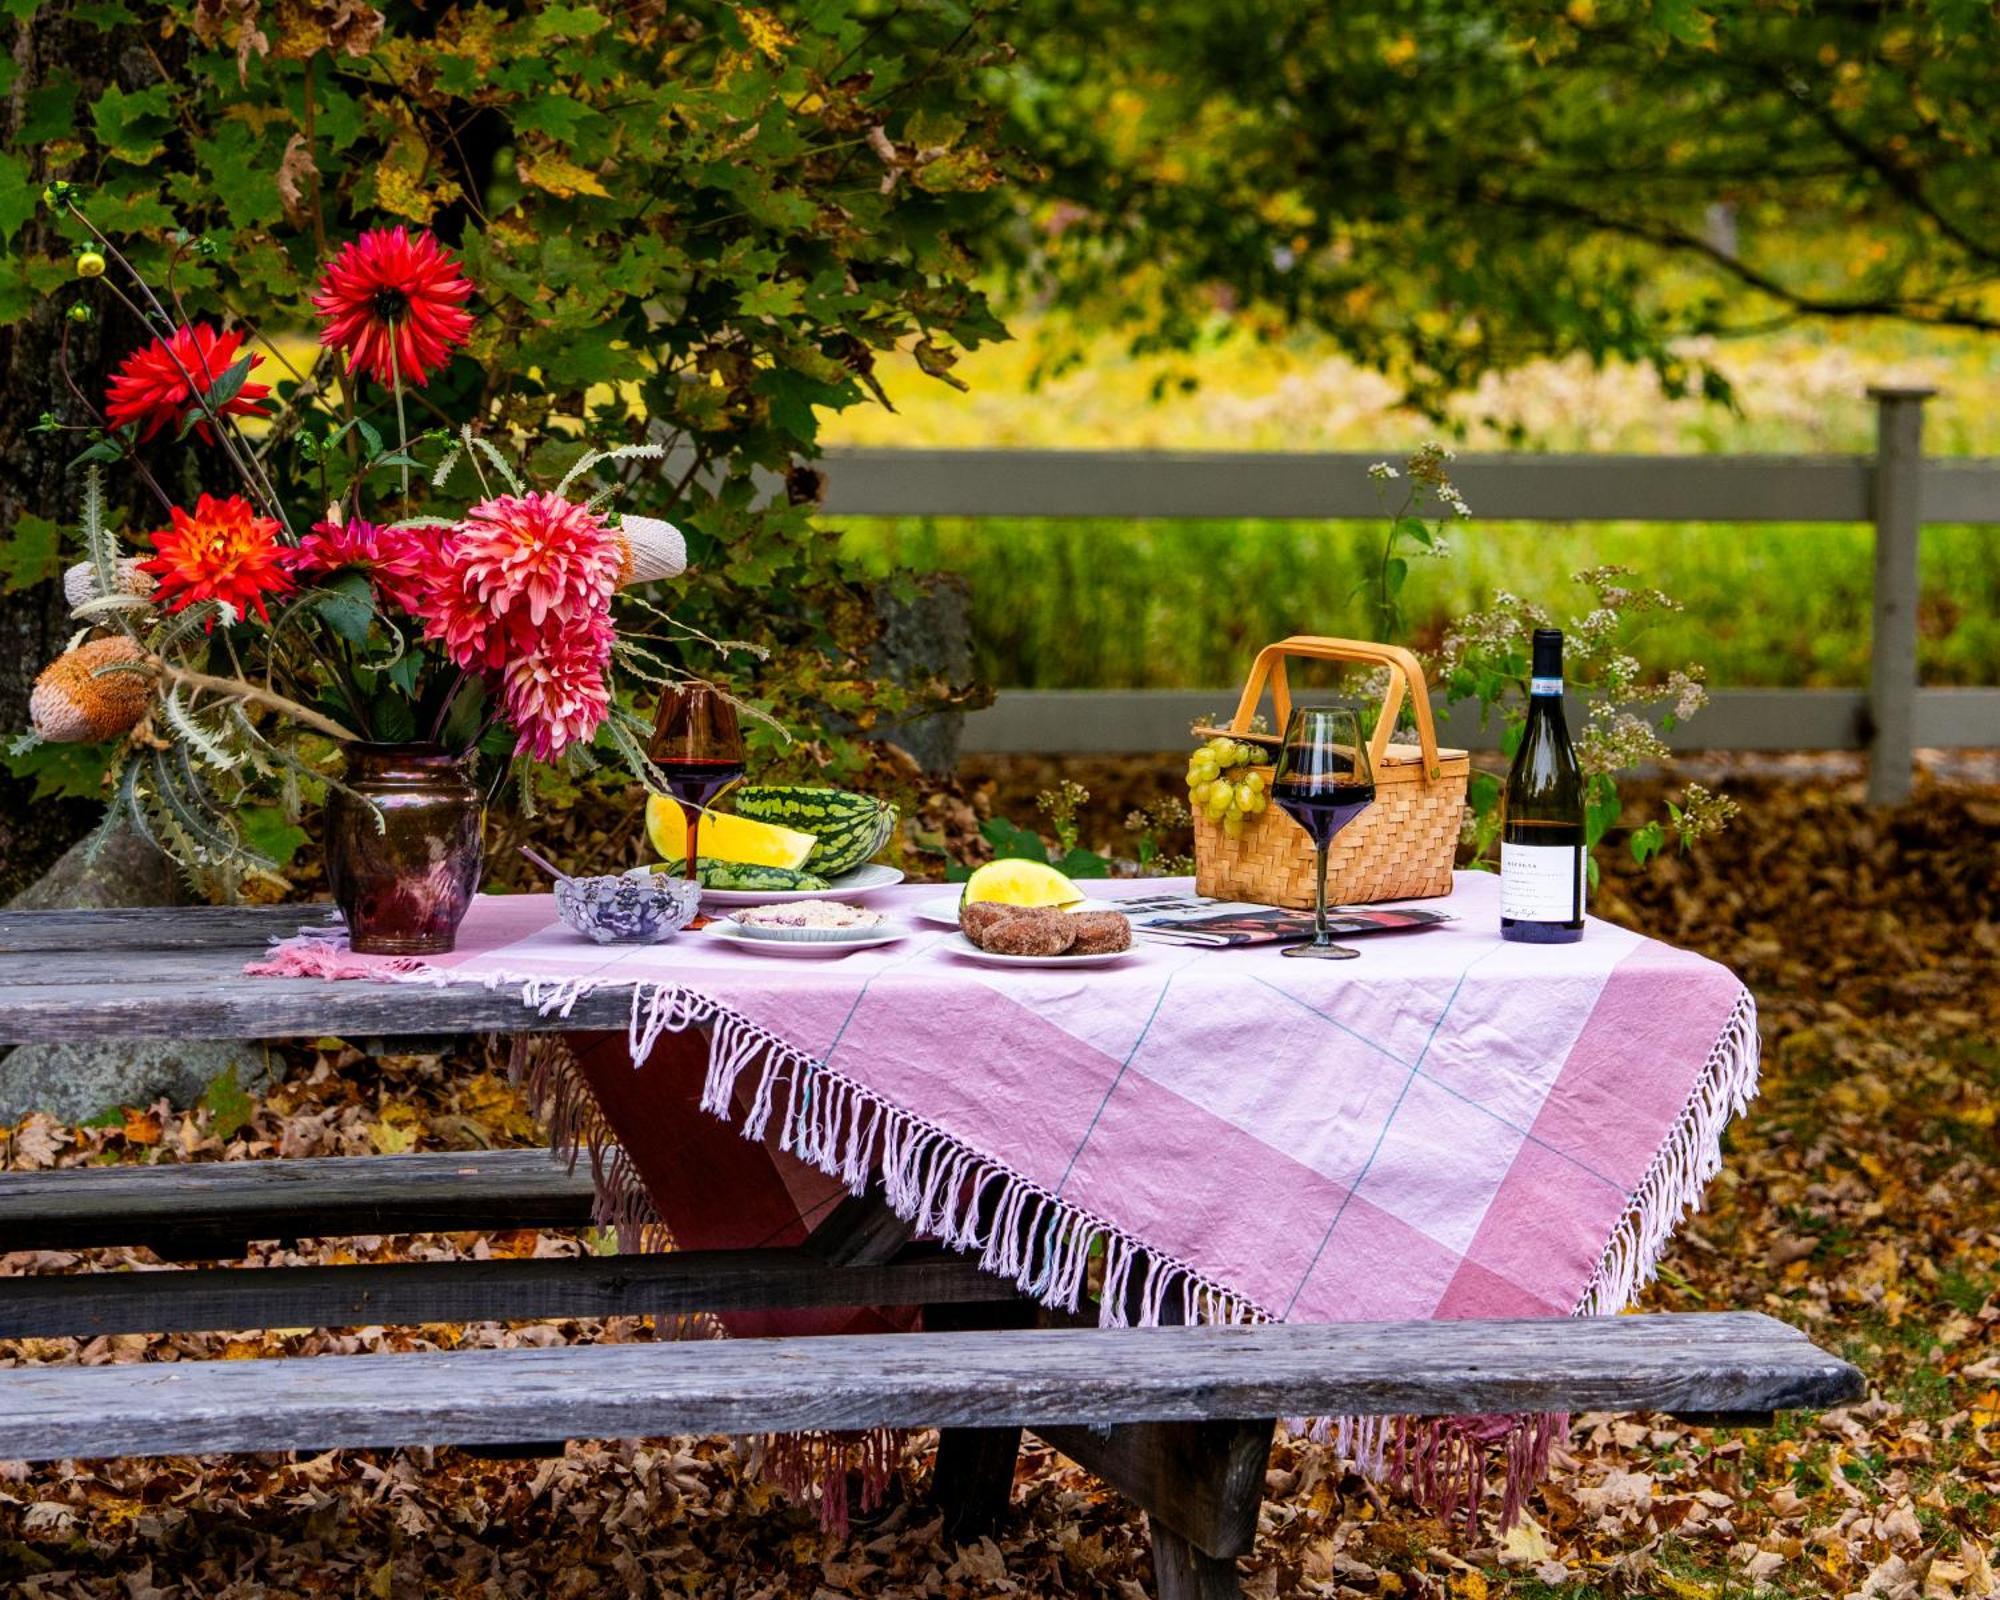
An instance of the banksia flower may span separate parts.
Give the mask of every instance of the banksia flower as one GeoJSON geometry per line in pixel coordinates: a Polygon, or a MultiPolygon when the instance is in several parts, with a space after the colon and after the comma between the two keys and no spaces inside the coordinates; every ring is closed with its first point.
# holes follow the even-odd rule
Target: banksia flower
{"type": "Polygon", "coordinates": [[[151,696],[151,678],[137,671],[104,669],[144,662],[144,649],[125,635],[113,635],[91,641],[64,654],[42,671],[31,692],[29,706],[31,725],[40,738],[53,743],[96,742],[112,739],[133,729],[145,714],[151,696]]]}
{"type": "MultiPolygon", "coordinates": [[[[236,331],[220,333],[205,323],[181,326],[167,339],[156,338],[146,347],[127,357],[115,370],[107,388],[106,415],[113,428],[137,424],[142,444],[170,425],[176,426],[201,395],[208,393],[239,359],[244,334],[236,331]]],[[[212,409],[225,416],[262,416],[268,385],[245,381],[236,394],[212,409]]],[[[202,440],[213,443],[213,431],[205,416],[194,425],[202,440]]],[[[262,364],[262,356],[251,356],[251,370],[262,364]]]]}
{"type": "MultiPolygon", "coordinates": [[[[114,593],[141,598],[149,598],[156,590],[156,581],[143,568],[140,558],[127,557],[118,559],[114,566],[114,593]]],[[[79,562],[66,570],[63,580],[63,590],[66,602],[74,610],[99,597],[96,568],[89,562],[79,562]]]]}
{"type": "Polygon", "coordinates": [[[619,518],[617,531],[622,557],[617,586],[621,588],[678,576],[687,569],[686,539],[675,526],[661,519],[624,515],[619,518]]]}
{"type": "Polygon", "coordinates": [[[350,372],[365,373],[386,387],[398,378],[412,387],[421,387],[469,337],[473,318],[462,308],[475,289],[461,274],[457,259],[428,232],[399,227],[371,230],[345,245],[322,274],[313,302],[323,321],[321,345],[346,351],[350,372]]]}

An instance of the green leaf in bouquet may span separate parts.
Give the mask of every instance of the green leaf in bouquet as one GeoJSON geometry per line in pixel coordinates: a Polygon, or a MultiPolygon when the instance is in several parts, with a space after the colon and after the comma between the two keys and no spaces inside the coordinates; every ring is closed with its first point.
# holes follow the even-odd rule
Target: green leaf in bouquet
{"type": "Polygon", "coordinates": [[[320,616],[335,633],[348,642],[357,646],[365,644],[375,615],[373,589],[365,573],[345,571],[335,574],[322,585],[314,605],[320,616]]]}
{"type": "Polygon", "coordinates": [[[419,678],[425,665],[423,657],[414,652],[407,651],[382,669],[383,677],[396,688],[406,695],[413,695],[419,678]]]}
{"type": "Polygon", "coordinates": [[[249,848],[264,856],[281,868],[289,864],[308,838],[306,831],[287,818],[282,806],[247,807],[236,813],[237,826],[244,842],[249,848]]]}
{"type": "Polygon", "coordinates": [[[1585,812],[1587,846],[1595,846],[1618,820],[1622,807],[1615,781],[1607,774],[1600,773],[1592,776],[1587,786],[1585,812]]]}
{"type": "Polygon", "coordinates": [[[210,387],[203,397],[209,410],[217,412],[239,396],[257,358],[254,354],[246,354],[230,366],[210,387]]]}
{"type": "Polygon", "coordinates": [[[372,457],[368,463],[368,470],[374,470],[387,467],[398,467],[412,469],[419,471],[428,471],[430,465],[404,452],[396,452],[391,454],[372,457]]]}
{"type": "Polygon", "coordinates": [[[1483,817],[1493,813],[1500,804],[1502,789],[1501,781],[1496,775],[1484,772],[1474,772],[1468,782],[1467,799],[1476,817],[1483,817]]]}
{"type": "Polygon", "coordinates": [[[1665,830],[1662,823],[1656,818],[1633,830],[1628,842],[1633,859],[1639,865],[1644,866],[1663,846],[1665,839],[1665,830]]]}
{"type": "Polygon", "coordinates": [[[15,519],[10,536],[0,547],[0,592],[17,592],[58,576],[63,572],[60,525],[29,513],[23,513],[15,519]]]}
{"type": "Polygon", "coordinates": [[[413,705],[406,697],[391,691],[374,695],[369,704],[369,719],[375,740],[388,743],[401,743],[413,740],[418,732],[413,705]]]}
{"type": "Polygon", "coordinates": [[[443,741],[447,749],[457,750],[470,748],[479,734],[486,710],[487,696],[485,684],[477,678],[469,679],[453,700],[446,718],[443,733],[443,741]]]}
{"type": "Polygon", "coordinates": [[[0,764],[17,780],[34,780],[33,801],[68,799],[102,801],[105,791],[105,776],[112,766],[118,746],[114,743],[36,743],[0,754],[0,764]]]}
{"type": "Polygon", "coordinates": [[[121,460],[125,453],[122,443],[112,437],[104,437],[96,440],[72,460],[70,466],[78,466],[94,462],[109,462],[121,460]]]}

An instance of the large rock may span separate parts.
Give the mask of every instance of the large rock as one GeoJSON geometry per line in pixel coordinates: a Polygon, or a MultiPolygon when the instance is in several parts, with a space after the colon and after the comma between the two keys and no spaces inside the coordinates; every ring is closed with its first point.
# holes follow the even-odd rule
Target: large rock
{"type": "MultiPolygon", "coordinates": [[[[19,1046],[0,1059],[0,1124],[14,1123],[36,1110],[73,1124],[119,1106],[148,1106],[163,1096],[179,1108],[193,1105],[212,1081],[234,1068],[239,1086],[255,1095],[270,1082],[269,1052],[262,1043],[229,1041],[81,1040],[19,1046]]],[[[45,875],[12,901],[9,908],[29,910],[78,909],[179,904],[186,899],[185,885],[173,863],[133,830],[121,829],[89,860],[88,840],[69,849],[45,875]]]]}
{"type": "Polygon", "coordinates": [[[88,838],[70,847],[43,875],[8,903],[10,909],[35,910],[174,905],[187,899],[183,877],[171,860],[129,826],[114,831],[93,858],[88,838]]]}
{"type": "Polygon", "coordinates": [[[260,1043],[201,1041],[114,1040],[30,1044],[15,1048],[0,1064],[0,1124],[14,1123],[33,1112],[42,1111],[65,1123],[78,1123],[117,1106],[148,1106],[163,1097],[181,1109],[195,1104],[213,1081],[234,1069],[237,1083],[253,1095],[261,1092],[270,1080],[267,1048],[260,1043]]]}

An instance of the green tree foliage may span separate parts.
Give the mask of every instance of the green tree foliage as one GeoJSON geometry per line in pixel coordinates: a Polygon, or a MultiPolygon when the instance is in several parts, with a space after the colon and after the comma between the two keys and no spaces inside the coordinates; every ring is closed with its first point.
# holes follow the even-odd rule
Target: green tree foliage
{"type": "MultiPolygon", "coordinates": [[[[866,668],[868,608],[810,522],[818,415],[881,396],[875,363],[907,352],[934,374],[1000,330],[977,287],[958,231],[1000,179],[990,115],[969,90],[992,48],[953,8],[815,2],[770,10],[705,1],[608,7],[551,0],[439,7],[326,0],[57,1],[10,0],[22,28],[93,27],[135,72],[88,92],[53,72],[28,80],[0,60],[0,76],[22,109],[0,154],[0,323],[110,307],[111,279],[77,282],[73,258],[89,241],[74,220],[36,212],[46,183],[74,182],[80,208],[154,284],[171,284],[178,315],[250,328],[284,411],[257,446],[302,528],[396,428],[393,403],[379,385],[351,385],[337,404],[338,360],[310,343],[314,280],[331,251],[363,228],[401,223],[435,229],[479,287],[473,341],[441,376],[409,399],[411,430],[475,428],[550,484],[585,443],[663,442],[666,462],[627,462],[626,507],[682,524],[696,570],[673,598],[677,617],[718,638],[745,639],[770,652],[763,667],[722,666],[733,685],[808,726],[829,714],[864,727],[887,706],[866,668]],[[348,403],[361,408],[355,428],[326,420],[348,403]]],[[[95,428],[110,347],[55,411],[81,451],[95,428]]],[[[177,499],[223,474],[191,441],[152,458],[177,499]]],[[[49,564],[33,540],[7,561],[9,579],[44,578],[49,564]]],[[[403,513],[436,510],[421,473],[403,513]]],[[[718,670],[704,645],[688,644],[695,665],[718,670]]]]}
{"type": "Polygon", "coordinates": [[[1355,359],[1398,376],[1428,409],[1491,370],[1573,352],[1653,363],[1669,392],[1728,393],[1722,377],[1672,347],[1685,334],[1727,334],[1792,318],[1894,317],[1929,326],[1999,330],[2000,232],[1991,203],[2000,117],[2000,21],[1985,0],[1791,0],[1572,0],[1566,8],[1514,0],[1023,0],[1021,70],[1009,81],[1018,141],[1049,168],[1006,252],[1007,266],[1035,292],[1129,331],[1138,348],[1195,348],[1221,309],[1248,309],[1276,335],[1303,323],[1325,330],[1355,359]]]}

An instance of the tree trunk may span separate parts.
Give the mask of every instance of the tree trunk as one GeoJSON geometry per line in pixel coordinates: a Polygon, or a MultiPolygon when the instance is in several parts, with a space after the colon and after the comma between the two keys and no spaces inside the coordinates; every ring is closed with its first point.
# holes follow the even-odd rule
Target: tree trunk
{"type": "MultiPolygon", "coordinates": [[[[33,431],[45,412],[67,425],[92,426],[110,366],[144,337],[134,321],[105,293],[67,287],[35,300],[25,318],[0,328],[0,530],[8,540],[23,512],[71,526],[82,481],[69,464],[82,448],[81,435],[33,431]],[[82,300],[92,306],[93,322],[67,322],[68,309],[82,300]],[[69,374],[90,404],[79,401],[62,374],[65,331],[69,374]]],[[[12,55],[19,73],[11,93],[0,105],[0,126],[6,146],[29,165],[35,183],[91,170],[89,158],[51,171],[45,146],[17,147],[16,136],[28,95],[43,84],[76,83],[77,138],[87,141],[91,106],[107,85],[137,89],[157,79],[157,71],[128,30],[107,31],[79,23],[60,2],[15,25],[12,55]]],[[[0,742],[26,727],[29,692],[39,671],[59,653],[73,629],[56,580],[12,590],[0,583],[0,742]]],[[[0,902],[34,879],[95,822],[98,808],[86,802],[36,803],[32,785],[0,769],[0,902]]],[[[24,223],[11,248],[21,258],[67,260],[71,247],[46,207],[24,223]]],[[[112,471],[105,484],[111,504],[138,504],[131,481],[112,471]]]]}

